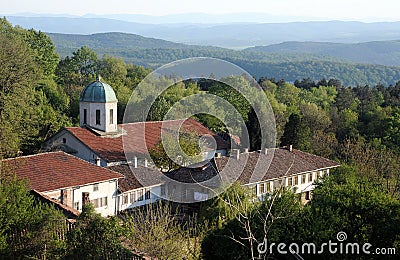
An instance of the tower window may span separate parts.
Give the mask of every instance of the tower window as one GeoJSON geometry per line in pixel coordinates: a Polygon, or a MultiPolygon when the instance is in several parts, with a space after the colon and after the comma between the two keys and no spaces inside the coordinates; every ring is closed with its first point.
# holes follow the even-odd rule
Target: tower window
{"type": "Polygon", "coordinates": [[[113,115],[113,109],[110,109],[110,124],[114,124],[113,115]]]}
{"type": "Polygon", "coordinates": [[[82,116],[84,116],[83,120],[83,124],[87,124],[87,109],[84,109],[84,115],[82,116]]]}
{"type": "Polygon", "coordinates": [[[96,110],[96,125],[100,125],[100,110],[96,110]]]}

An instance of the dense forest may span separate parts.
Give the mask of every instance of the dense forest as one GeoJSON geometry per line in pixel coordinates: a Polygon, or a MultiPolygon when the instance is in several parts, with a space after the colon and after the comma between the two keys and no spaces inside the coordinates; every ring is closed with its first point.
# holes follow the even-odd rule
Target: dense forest
{"type": "Polygon", "coordinates": [[[322,55],[326,55],[344,59],[355,62],[377,64],[393,66],[400,66],[400,55],[399,51],[400,45],[400,40],[394,40],[392,41],[378,41],[355,43],[344,43],[322,42],[297,42],[299,41],[284,42],[279,44],[275,44],[267,46],[259,46],[248,48],[247,50],[262,52],[283,53],[304,53],[322,55]]]}
{"type": "MultiPolygon", "coordinates": [[[[338,79],[329,77],[316,79],[310,67],[304,66],[308,74],[296,78],[272,78],[266,71],[258,80],[273,109],[276,121],[278,146],[291,144],[297,149],[323,156],[340,162],[342,166],[318,183],[310,203],[302,206],[295,194],[282,189],[273,192],[270,200],[248,204],[249,191],[236,184],[222,195],[204,204],[200,213],[182,226],[168,204],[150,205],[146,210],[151,215],[139,210],[129,218],[100,218],[89,205],[78,218],[75,229],[67,232],[60,215],[54,208],[36,203],[24,183],[14,178],[8,178],[0,187],[0,257],[63,258],[83,257],[116,259],[130,256],[128,252],[138,249],[161,259],[222,259],[258,258],[257,245],[267,236],[272,241],[286,242],[301,241],[322,243],[335,238],[338,231],[345,231],[350,242],[371,243],[375,247],[388,247],[400,250],[400,149],[400,77],[396,68],[391,72],[385,67],[370,67],[387,80],[387,85],[360,85],[349,86],[338,79]],[[66,235],[63,239],[53,233],[55,229],[66,235]]],[[[65,126],[77,125],[79,118],[78,102],[81,90],[99,74],[114,88],[118,99],[119,123],[132,90],[152,69],[125,62],[122,58],[106,55],[99,57],[95,51],[85,46],[76,48],[71,55],[60,58],[50,37],[41,32],[14,27],[3,18],[0,23],[0,155],[4,158],[37,153],[43,141],[65,126]]],[[[191,80],[176,82],[170,78],[172,86],[157,99],[147,120],[161,120],[168,108],[181,99],[195,93],[209,93],[223,98],[233,105],[243,117],[251,131],[251,150],[260,149],[258,125],[250,107],[239,93],[228,86],[209,79],[191,80]]],[[[197,119],[214,131],[222,133],[227,130],[220,120],[204,115],[197,115],[197,119]]],[[[295,77],[294,69],[287,64],[280,70],[295,77]]],[[[348,73],[348,67],[335,63],[338,70],[344,74],[348,73]]],[[[367,68],[359,67],[366,74],[367,68]]],[[[316,66],[326,69],[322,63],[316,66]]]]}
{"type": "Polygon", "coordinates": [[[362,55],[373,55],[369,60],[362,60],[352,59],[350,54],[355,55],[354,49],[359,49],[357,45],[342,55],[334,55],[330,52],[318,52],[318,48],[314,48],[312,53],[300,50],[296,52],[266,52],[262,47],[242,50],[234,50],[209,46],[187,45],[131,34],[119,33],[103,33],[88,35],[74,35],[49,33],[49,35],[54,42],[58,53],[63,57],[67,56],[82,46],[87,46],[100,56],[107,55],[123,58],[127,62],[154,68],[167,63],[180,59],[194,57],[211,57],[224,59],[242,67],[257,79],[265,76],[279,79],[283,78],[290,83],[296,80],[309,77],[314,80],[318,80],[322,78],[334,78],[340,80],[344,86],[358,86],[382,84],[388,86],[395,83],[400,77],[400,67],[377,65],[375,64],[385,64],[384,61],[389,55],[392,60],[398,55],[395,47],[387,49],[388,42],[383,42],[374,47],[375,52],[366,50],[367,54],[362,51],[362,55]],[[356,61],[366,63],[355,63],[356,61]],[[385,55],[381,52],[389,53],[385,55]]]}

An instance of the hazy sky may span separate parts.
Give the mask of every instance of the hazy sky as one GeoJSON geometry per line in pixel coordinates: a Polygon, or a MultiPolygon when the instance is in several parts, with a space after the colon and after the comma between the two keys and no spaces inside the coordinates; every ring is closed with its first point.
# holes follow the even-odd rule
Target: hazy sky
{"type": "Polygon", "coordinates": [[[290,16],[331,20],[333,19],[350,20],[368,20],[373,21],[396,20],[400,20],[400,0],[284,0],[171,0],[0,0],[0,13],[5,14],[23,13],[27,12],[34,13],[44,13],[65,14],[82,15],[90,13],[93,14],[112,14],[125,13],[154,15],[158,16],[162,15],[182,13],[207,13],[214,14],[248,12],[266,13],[278,16],[290,16]]]}

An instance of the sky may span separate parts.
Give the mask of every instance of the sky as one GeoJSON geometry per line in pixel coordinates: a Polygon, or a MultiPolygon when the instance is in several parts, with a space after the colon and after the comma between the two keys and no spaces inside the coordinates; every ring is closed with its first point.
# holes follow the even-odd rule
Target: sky
{"type": "MultiPolygon", "coordinates": [[[[400,0],[343,0],[0,0],[0,14],[7,15],[21,13],[54,14],[67,14],[80,16],[87,14],[143,14],[147,15],[160,16],[172,14],[193,13],[223,14],[240,13],[266,13],[275,16],[293,17],[296,20],[348,20],[371,21],[396,21],[400,20],[400,0]]],[[[240,16],[238,16],[238,22],[240,22],[240,16]]]]}

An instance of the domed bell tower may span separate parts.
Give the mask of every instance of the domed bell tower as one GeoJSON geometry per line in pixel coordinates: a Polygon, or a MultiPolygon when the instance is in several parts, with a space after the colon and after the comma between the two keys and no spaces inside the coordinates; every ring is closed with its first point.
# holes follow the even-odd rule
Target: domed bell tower
{"type": "Polygon", "coordinates": [[[117,105],[118,101],[114,92],[111,86],[101,81],[100,76],[97,76],[97,80],[89,84],[85,88],[82,92],[80,98],[80,125],[81,127],[85,126],[107,133],[117,132],[117,105]]]}

